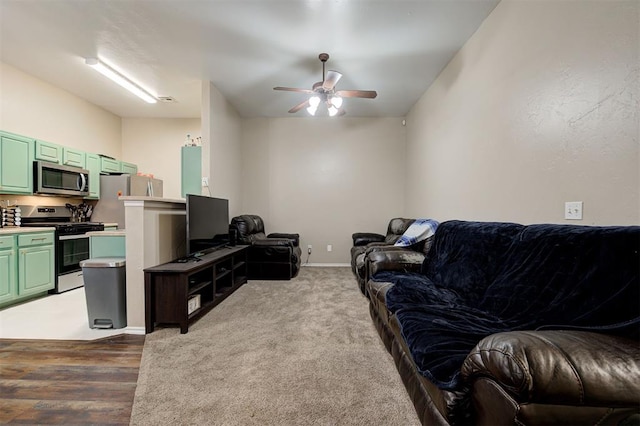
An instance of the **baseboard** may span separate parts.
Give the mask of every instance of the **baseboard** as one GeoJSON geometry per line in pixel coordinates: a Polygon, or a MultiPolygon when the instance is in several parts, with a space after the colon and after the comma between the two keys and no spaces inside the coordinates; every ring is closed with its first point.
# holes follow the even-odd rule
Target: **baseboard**
{"type": "Polygon", "coordinates": [[[145,335],[146,333],[145,327],[127,327],[124,329],[124,333],[126,334],[141,335],[145,335]]]}
{"type": "Polygon", "coordinates": [[[305,267],[307,266],[314,267],[350,267],[350,263],[306,263],[301,266],[305,267]]]}

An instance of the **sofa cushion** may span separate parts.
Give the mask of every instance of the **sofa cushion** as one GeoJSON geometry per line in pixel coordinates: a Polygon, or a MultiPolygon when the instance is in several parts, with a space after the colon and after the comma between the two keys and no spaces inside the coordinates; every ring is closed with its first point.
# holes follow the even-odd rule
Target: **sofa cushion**
{"type": "Polygon", "coordinates": [[[513,239],[525,226],[511,223],[445,221],[438,226],[430,253],[425,259],[422,269],[423,274],[429,278],[440,287],[444,287],[457,293],[463,302],[476,307],[482,299],[487,288],[492,282],[496,273],[496,265],[501,264],[505,254],[513,239]]]}
{"type": "Polygon", "coordinates": [[[638,271],[640,263],[640,227],[603,227],[543,224],[526,226],[513,240],[504,257],[509,260],[498,266],[496,277],[486,291],[479,307],[502,318],[516,320],[521,323],[543,318],[546,325],[559,327],[569,324],[573,327],[611,326],[616,327],[618,323],[631,320],[630,314],[635,313],[639,317],[640,284],[638,271]]]}
{"type": "MultiPolygon", "coordinates": [[[[449,303],[433,304],[407,303],[403,308],[396,310],[395,315],[401,327],[401,334],[408,347],[419,372],[430,380],[441,389],[448,390],[459,390],[461,383],[460,368],[471,349],[485,336],[499,332],[514,329],[515,325],[506,323],[501,319],[486,312],[467,306],[449,303]]],[[[387,292],[387,301],[389,296],[392,289],[387,292]]]]}

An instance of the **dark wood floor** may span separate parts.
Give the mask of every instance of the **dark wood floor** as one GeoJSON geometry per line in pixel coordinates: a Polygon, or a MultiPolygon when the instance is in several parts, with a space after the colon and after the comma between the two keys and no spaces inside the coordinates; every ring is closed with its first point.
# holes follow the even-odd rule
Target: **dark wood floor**
{"type": "Polygon", "coordinates": [[[0,339],[0,424],[129,424],[144,341],[144,335],[123,335],[92,341],[29,340],[0,339]]]}

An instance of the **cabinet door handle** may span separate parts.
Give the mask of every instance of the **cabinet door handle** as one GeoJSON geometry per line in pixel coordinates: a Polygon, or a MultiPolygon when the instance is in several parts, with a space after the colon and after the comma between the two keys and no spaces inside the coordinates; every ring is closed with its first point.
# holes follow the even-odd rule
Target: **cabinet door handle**
{"type": "Polygon", "coordinates": [[[32,238],[31,240],[32,242],[45,240],[46,238],[47,237],[42,237],[40,238],[32,238]]]}

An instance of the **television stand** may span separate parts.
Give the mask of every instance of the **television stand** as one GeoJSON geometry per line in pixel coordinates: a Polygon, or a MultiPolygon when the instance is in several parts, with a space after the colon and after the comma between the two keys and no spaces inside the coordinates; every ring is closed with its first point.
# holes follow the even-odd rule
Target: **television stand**
{"type": "Polygon", "coordinates": [[[197,260],[182,258],[167,263],[144,269],[145,281],[145,325],[146,333],[153,332],[157,324],[171,324],[178,325],[182,334],[187,333],[189,325],[203,316],[247,281],[247,258],[248,246],[239,246],[232,247],[222,247],[211,252],[195,257],[197,260]]]}

